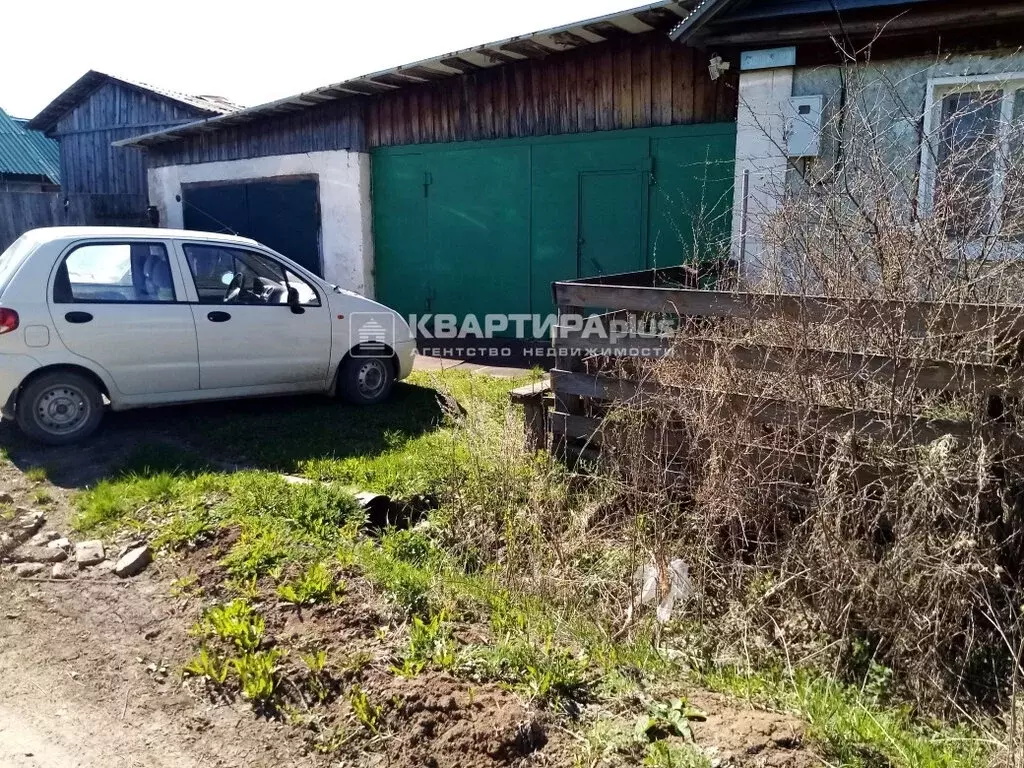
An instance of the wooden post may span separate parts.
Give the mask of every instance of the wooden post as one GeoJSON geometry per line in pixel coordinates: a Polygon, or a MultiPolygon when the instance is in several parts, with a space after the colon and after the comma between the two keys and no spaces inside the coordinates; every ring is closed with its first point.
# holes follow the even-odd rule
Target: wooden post
{"type": "Polygon", "coordinates": [[[551,388],[550,380],[545,380],[514,389],[510,393],[510,398],[513,403],[522,405],[524,409],[525,437],[527,449],[536,452],[547,448],[548,423],[546,397],[551,388]]]}
{"type": "MultiPolygon", "coordinates": [[[[582,317],[584,309],[581,305],[560,305],[558,309],[558,329],[553,340],[553,345],[556,350],[556,371],[572,373],[585,373],[584,354],[583,350],[567,349],[561,342],[560,336],[564,318],[568,316],[582,317]],[[566,352],[566,357],[561,356],[562,349],[566,352]]],[[[559,414],[584,416],[584,401],[582,397],[561,392],[555,386],[555,412],[559,414]]],[[[552,452],[560,458],[568,459],[568,450],[569,439],[564,432],[552,427],[552,452]]]]}

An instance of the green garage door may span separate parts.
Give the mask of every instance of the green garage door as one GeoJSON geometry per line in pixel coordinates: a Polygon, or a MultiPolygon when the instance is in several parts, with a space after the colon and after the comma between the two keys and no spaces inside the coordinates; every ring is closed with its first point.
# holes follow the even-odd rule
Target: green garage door
{"type": "Polygon", "coordinates": [[[513,140],[378,149],[373,156],[373,197],[377,298],[405,314],[445,313],[455,316],[551,312],[551,281],[677,264],[703,257],[728,240],[735,136],[734,124],[714,124],[513,140]]]}

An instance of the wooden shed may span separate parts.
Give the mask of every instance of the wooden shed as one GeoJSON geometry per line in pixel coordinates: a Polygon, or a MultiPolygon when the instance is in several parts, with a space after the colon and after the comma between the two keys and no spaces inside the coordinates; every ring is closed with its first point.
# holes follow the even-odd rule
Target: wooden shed
{"type": "MultiPolygon", "coordinates": [[[[667,33],[697,5],[696,0],[673,0],[477,47],[331,85],[251,109],[137,137],[125,143],[148,151],[151,202],[159,207],[168,223],[203,228],[229,227],[262,240],[344,286],[368,293],[408,314],[546,313],[551,310],[551,281],[673,264],[704,256],[728,237],[733,175],[736,97],[730,72],[713,81],[704,54],[669,40],[667,33]],[[299,196],[313,196],[317,211],[314,253],[305,245],[290,252],[281,231],[289,222],[274,217],[266,188],[275,182],[299,196]]],[[[294,211],[306,205],[288,206],[292,222],[308,222],[294,211]]]]}
{"type": "Polygon", "coordinates": [[[233,111],[238,108],[219,98],[190,96],[90,70],[61,93],[28,123],[28,127],[59,141],[61,190],[65,199],[89,196],[88,208],[108,220],[91,222],[101,224],[140,223],[145,217],[148,198],[144,157],[137,151],[114,146],[113,142],[146,132],[165,129],[233,111]]]}

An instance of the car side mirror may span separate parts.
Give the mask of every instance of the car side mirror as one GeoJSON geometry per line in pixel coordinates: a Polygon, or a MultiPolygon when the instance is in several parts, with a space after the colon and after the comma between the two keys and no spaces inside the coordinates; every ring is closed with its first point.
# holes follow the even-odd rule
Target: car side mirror
{"type": "Polygon", "coordinates": [[[287,302],[290,307],[293,314],[302,314],[306,311],[301,304],[298,290],[293,287],[288,287],[287,292],[287,302]]]}

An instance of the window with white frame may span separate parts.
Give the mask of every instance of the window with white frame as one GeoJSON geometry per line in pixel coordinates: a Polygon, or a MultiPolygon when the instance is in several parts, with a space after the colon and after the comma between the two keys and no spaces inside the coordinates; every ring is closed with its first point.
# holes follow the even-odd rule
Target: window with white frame
{"type": "Polygon", "coordinates": [[[1024,234],[1024,101],[1024,73],[931,79],[928,86],[922,154],[920,199],[922,212],[942,218],[949,236],[974,240],[993,236],[1016,237],[1024,234]]]}

